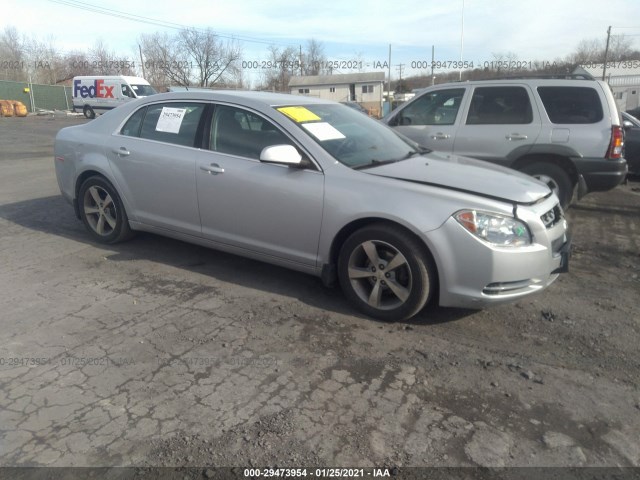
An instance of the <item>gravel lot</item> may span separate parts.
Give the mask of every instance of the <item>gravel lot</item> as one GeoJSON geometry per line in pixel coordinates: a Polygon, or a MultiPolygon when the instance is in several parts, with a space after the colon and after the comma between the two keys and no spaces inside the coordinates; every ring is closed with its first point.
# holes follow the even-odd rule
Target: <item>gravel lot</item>
{"type": "Polygon", "coordinates": [[[326,289],[317,278],[149,234],[141,234],[129,242],[108,247],[94,244],[58,191],[52,159],[53,136],[61,127],[86,121],[78,118],[0,118],[0,465],[7,466],[384,466],[640,466],[640,183],[632,181],[610,192],[590,195],[567,213],[575,237],[571,269],[543,294],[514,304],[481,311],[429,308],[409,323],[384,324],[354,313],[338,290],[326,289]]]}

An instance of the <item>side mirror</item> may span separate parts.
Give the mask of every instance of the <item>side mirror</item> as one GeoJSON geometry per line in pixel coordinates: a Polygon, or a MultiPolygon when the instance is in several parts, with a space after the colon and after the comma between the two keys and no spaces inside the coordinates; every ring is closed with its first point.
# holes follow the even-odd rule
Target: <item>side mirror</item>
{"type": "Polygon", "coordinates": [[[412,123],[412,122],[411,118],[407,117],[401,117],[400,120],[400,125],[411,125],[412,123]]]}
{"type": "Polygon", "coordinates": [[[264,148],[261,152],[260,157],[260,161],[272,163],[276,163],[294,166],[299,166],[302,162],[302,158],[296,148],[291,145],[273,145],[264,148]]]}
{"type": "Polygon", "coordinates": [[[623,123],[623,128],[626,130],[634,127],[634,124],[628,120],[624,120],[623,123]]]}

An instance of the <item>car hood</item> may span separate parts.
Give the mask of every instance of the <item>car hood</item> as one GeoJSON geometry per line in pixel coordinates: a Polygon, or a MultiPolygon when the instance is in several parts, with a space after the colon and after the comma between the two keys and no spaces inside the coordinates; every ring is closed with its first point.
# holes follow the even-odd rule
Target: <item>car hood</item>
{"type": "Polygon", "coordinates": [[[361,171],[369,174],[462,191],[501,200],[526,204],[534,203],[550,194],[550,190],[548,186],[534,178],[514,170],[471,158],[432,152],[431,153],[390,164],[373,167],[361,171]]]}

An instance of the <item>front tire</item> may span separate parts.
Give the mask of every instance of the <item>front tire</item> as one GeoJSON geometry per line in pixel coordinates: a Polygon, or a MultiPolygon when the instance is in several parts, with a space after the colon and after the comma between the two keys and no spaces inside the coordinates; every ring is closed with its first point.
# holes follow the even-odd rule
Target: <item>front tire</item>
{"type": "Polygon", "coordinates": [[[120,198],[115,189],[106,179],[100,176],[92,176],[84,181],[80,188],[78,197],[79,211],[83,222],[94,239],[101,243],[112,244],[128,239],[132,233],[130,229],[127,216],[120,198]]]}
{"type": "Polygon", "coordinates": [[[574,186],[567,172],[561,166],[546,162],[539,162],[527,166],[522,169],[522,172],[532,176],[547,184],[554,193],[558,196],[561,205],[563,209],[567,209],[569,206],[573,197],[574,186]]]}
{"type": "Polygon", "coordinates": [[[375,224],[363,228],[353,233],[344,243],[341,249],[338,262],[338,276],[342,290],[353,305],[368,316],[387,321],[396,321],[408,319],[418,313],[430,299],[435,289],[436,283],[435,267],[424,246],[409,233],[385,224],[375,224]]]}

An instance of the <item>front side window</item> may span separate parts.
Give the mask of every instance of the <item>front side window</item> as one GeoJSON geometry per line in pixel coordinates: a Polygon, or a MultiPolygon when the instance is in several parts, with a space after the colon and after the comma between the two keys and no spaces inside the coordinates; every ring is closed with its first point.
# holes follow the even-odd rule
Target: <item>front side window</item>
{"type": "Polygon", "coordinates": [[[504,87],[480,87],[475,89],[470,105],[466,124],[471,125],[510,124],[528,124],[533,121],[533,117],[531,105],[528,93],[523,87],[517,87],[508,86],[504,87]]]}
{"type": "Polygon", "coordinates": [[[134,98],[135,98],[135,96],[133,92],[131,90],[128,85],[124,84],[121,84],[121,90],[123,95],[127,97],[134,98]]]}
{"type": "Polygon", "coordinates": [[[196,134],[200,119],[205,108],[204,104],[185,102],[175,102],[150,105],[139,110],[128,119],[120,134],[185,146],[195,147],[196,134]]]}
{"type": "Polygon", "coordinates": [[[603,112],[601,102],[597,92],[594,88],[588,87],[560,87],[538,87],[538,92],[551,122],[555,124],[583,124],[596,123],[602,120],[603,116],[603,112]]]}
{"type": "Polygon", "coordinates": [[[464,89],[448,89],[431,92],[423,95],[410,104],[400,112],[398,119],[398,125],[454,125],[464,93],[464,89]]]}
{"type": "Polygon", "coordinates": [[[256,114],[246,110],[229,106],[220,105],[215,107],[210,136],[210,147],[212,151],[259,160],[262,150],[268,146],[287,144],[295,146],[289,138],[271,122],[256,114]]]}
{"type": "Polygon", "coordinates": [[[155,89],[152,86],[148,85],[138,84],[132,84],[131,87],[135,93],[136,96],[139,97],[149,96],[157,93],[155,89]]]}

